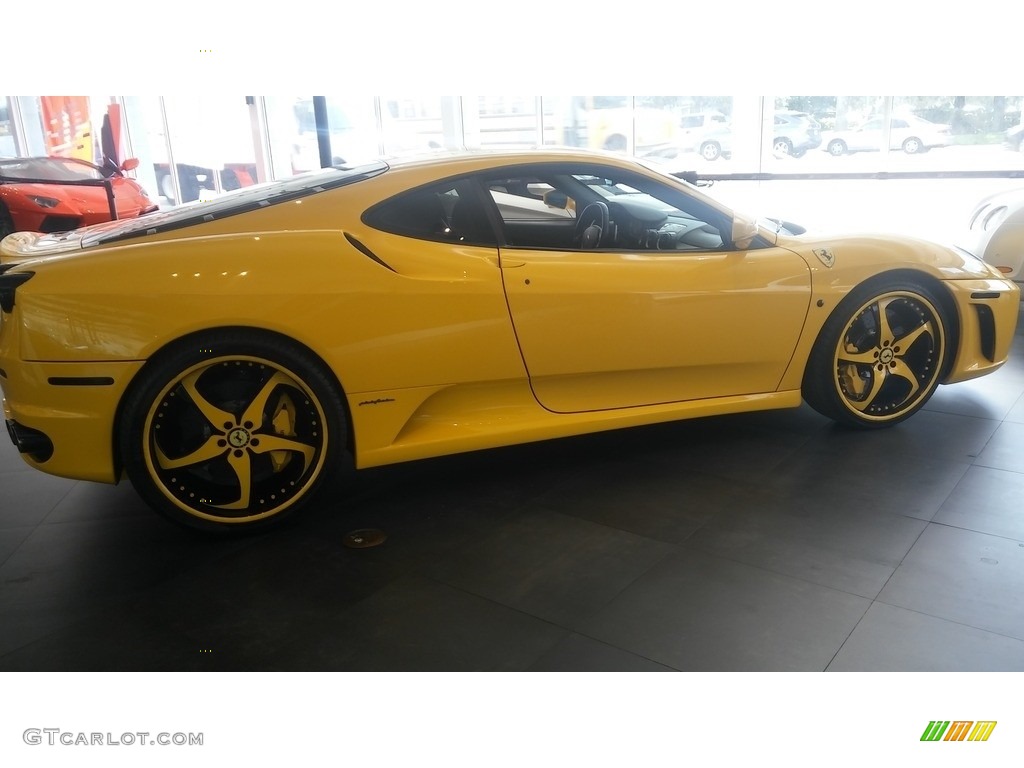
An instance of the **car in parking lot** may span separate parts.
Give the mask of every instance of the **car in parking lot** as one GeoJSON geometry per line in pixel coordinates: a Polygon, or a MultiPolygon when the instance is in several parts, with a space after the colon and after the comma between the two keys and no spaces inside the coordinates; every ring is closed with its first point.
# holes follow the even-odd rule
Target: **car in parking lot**
{"type": "MultiPolygon", "coordinates": [[[[911,116],[895,116],[890,120],[889,150],[901,150],[909,155],[923,153],[934,148],[949,146],[952,142],[951,127],[911,116]]],[[[860,126],[854,129],[831,132],[825,139],[824,148],[831,156],[840,156],[856,152],[880,151],[885,143],[884,133],[885,125],[884,118],[879,117],[870,119],[860,126]]]]}
{"type": "Polygon", "coordinates": [[[773,130],[772,149],[776,155],[787,155],[799,158],[805,155],[807,151],[818,148],[821,144],[822,138],[820,124],[809,113],[792,110],[775,110],[773,117],[773,130]]]}
{"type": "Polygon", "coordinates": [[[952,247],[891,235],[812,235],[796,225],[739,214],[695,186],[615,153],[549,149],[526,152],[465,152],[345,165],[240,189],[211,200],[58,234],[14,233],[0,242],[0,386],[7,429],[26,463],[42,472],[114,484],[126,476],[152,508],[180,524],[218,533],[258,529],[284,519],[306,505],[348,461],[360,468],[658,422],[809,404],[830,419],[865,430],[894,426],[916,413],[939,386],[991,373],[1005,363],[1016,326],[1020,289],[981,259],[952,247]]]}
{"type": "Polygon", "coordinates": [[[1020,151],[1024,150],[1024,124],[1019,124],[1010,128],[1005,132],[1003,144],[1005,147],[1013,151],[1020,151]]]}

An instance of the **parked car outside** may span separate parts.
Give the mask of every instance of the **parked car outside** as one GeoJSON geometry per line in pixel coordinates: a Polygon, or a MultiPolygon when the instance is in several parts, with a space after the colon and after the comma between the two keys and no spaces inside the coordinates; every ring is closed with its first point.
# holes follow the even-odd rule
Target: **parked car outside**
{"type": "Polygon", "coordinates": [[[102,167],[78,159],[57,157],[0,158],[0,238],[18,230],[49,233],[69,230],[112,220],[111,203],[107,189],[109,183],[117,219],[132,218],[159,209],[139,183],[124,174],[138,166],[138,159],[129,159],[119,166],[109,163],[102,167]]]}
{"type": "Polygon", "coordinates": [[[720,137],[729,134],[731,130],[729,117],[720,111],[712,110],[683,115],[680,119],[677,144],[690,150],[699,152],[704,159],[711,161],[728,152],[724,151],[720,137]]]}
{"type": "Polygon", "coordinates": [[[968,221],[968,229],[963,239],[963,247],[977,254],[1007,277],[1018,283],[1024,283],[1024,188],[993,194],[981,200],[973,210],[968,221]]]}
{"type": "Polygon", "coordinates": [[[776,155],[788,155],[799,158],[806,154],[807,150],[816,149],[821,145],[822,137],[819,123],[808,113],[790,110],[776,110],[774,113],[773,150],[776,155]]]}
{"type": "Polygon", "coordinates": [[[1024,150],[1024,124],[1019,124],[1008,129],[1005,134],[1003,143],[1005,147],[1013,151],[1020,151],[1024,150]]]}
{"type": "MultiPolygon", "coordinates": [[[[901,150],[907,154],[919,154],[934,148],[948,146],[953,142],[950,125],[933,123],[923,119],[911,116],[896,116],[891,119],[889,146],[890,150],[901,150]]],[[[830,133],[825,139],[824,149],[832,156],[840,156],[851,153],[869,151],[880,151],[884,143],[885,118],[872,118],[858,128],[830,133]]]]}
{"type": "Polygon", "coordinates": [[[1016,329],[1020,289],[979,258],[954,248],[888,234],[822,235],[780,221],[745,217],[684,181],[613,153],[550,149],[525,152],[463,152],[337,167],[242,189],[138,219],[101,224],[58,235],[15,233],[0,242],[0,384],[8,432],[27,463],[40,471],[77,479],[115,483],[125,475],[152,508],[183,525],[221,533],[257,529],[285,519],[343,477],[346,464],[360,468],[658,422],[809,404],[827,417],[863,430],[890,427],[916,414],[939,386],[988,374],[1004,364],[1016,329]]]}

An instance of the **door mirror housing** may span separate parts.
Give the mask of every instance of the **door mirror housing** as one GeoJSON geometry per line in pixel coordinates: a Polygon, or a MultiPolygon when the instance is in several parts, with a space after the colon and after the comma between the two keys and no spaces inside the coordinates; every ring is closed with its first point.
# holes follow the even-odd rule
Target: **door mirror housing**
{"type": "Polygon", "coordinates": [[[759,230],[755,222],[740,215],[735,215],[732,224],[730,239],[734,248],[738,250],[745,250],[749,248],[753,240],[757,235],[759,230]]]}

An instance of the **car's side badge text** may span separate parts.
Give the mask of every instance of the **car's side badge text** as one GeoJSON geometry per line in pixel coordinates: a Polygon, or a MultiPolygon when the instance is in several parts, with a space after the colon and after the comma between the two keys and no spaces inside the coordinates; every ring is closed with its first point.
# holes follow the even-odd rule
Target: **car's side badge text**
{"type": "Polygon", "coordinates": [[[369,400],[360,402],[358,406],[373,405],[390,402],[395,402],[395,398],[378,398],[380,399],[369,400]]]}

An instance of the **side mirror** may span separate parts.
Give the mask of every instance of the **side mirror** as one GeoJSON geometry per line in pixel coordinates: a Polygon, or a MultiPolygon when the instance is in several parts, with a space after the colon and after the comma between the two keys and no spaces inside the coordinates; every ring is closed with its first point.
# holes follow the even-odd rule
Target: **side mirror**
{"type": "Polygon", "coordinates": [[[566,209],[568,206],[568,197],[566,193],[556,190],[549,190],[543,194],[543,201],[547,206],[560,209],[566,209]]]}
{"type": "Polygon", "coordinates": [[[122,171],[129,171],[133,170],[138,167],[140,163],[139,159],[135,158],[128,158],[121,164],[120,169],[122,171]]]}
{"type": "Polygon", "coordinates": [[[758,229],[756,223],[737,214],[732,221],[731,238],[730,238],[734,248],[738,250],[745,250],[749,248],[754,238],[758,233],[758,229]]]}

